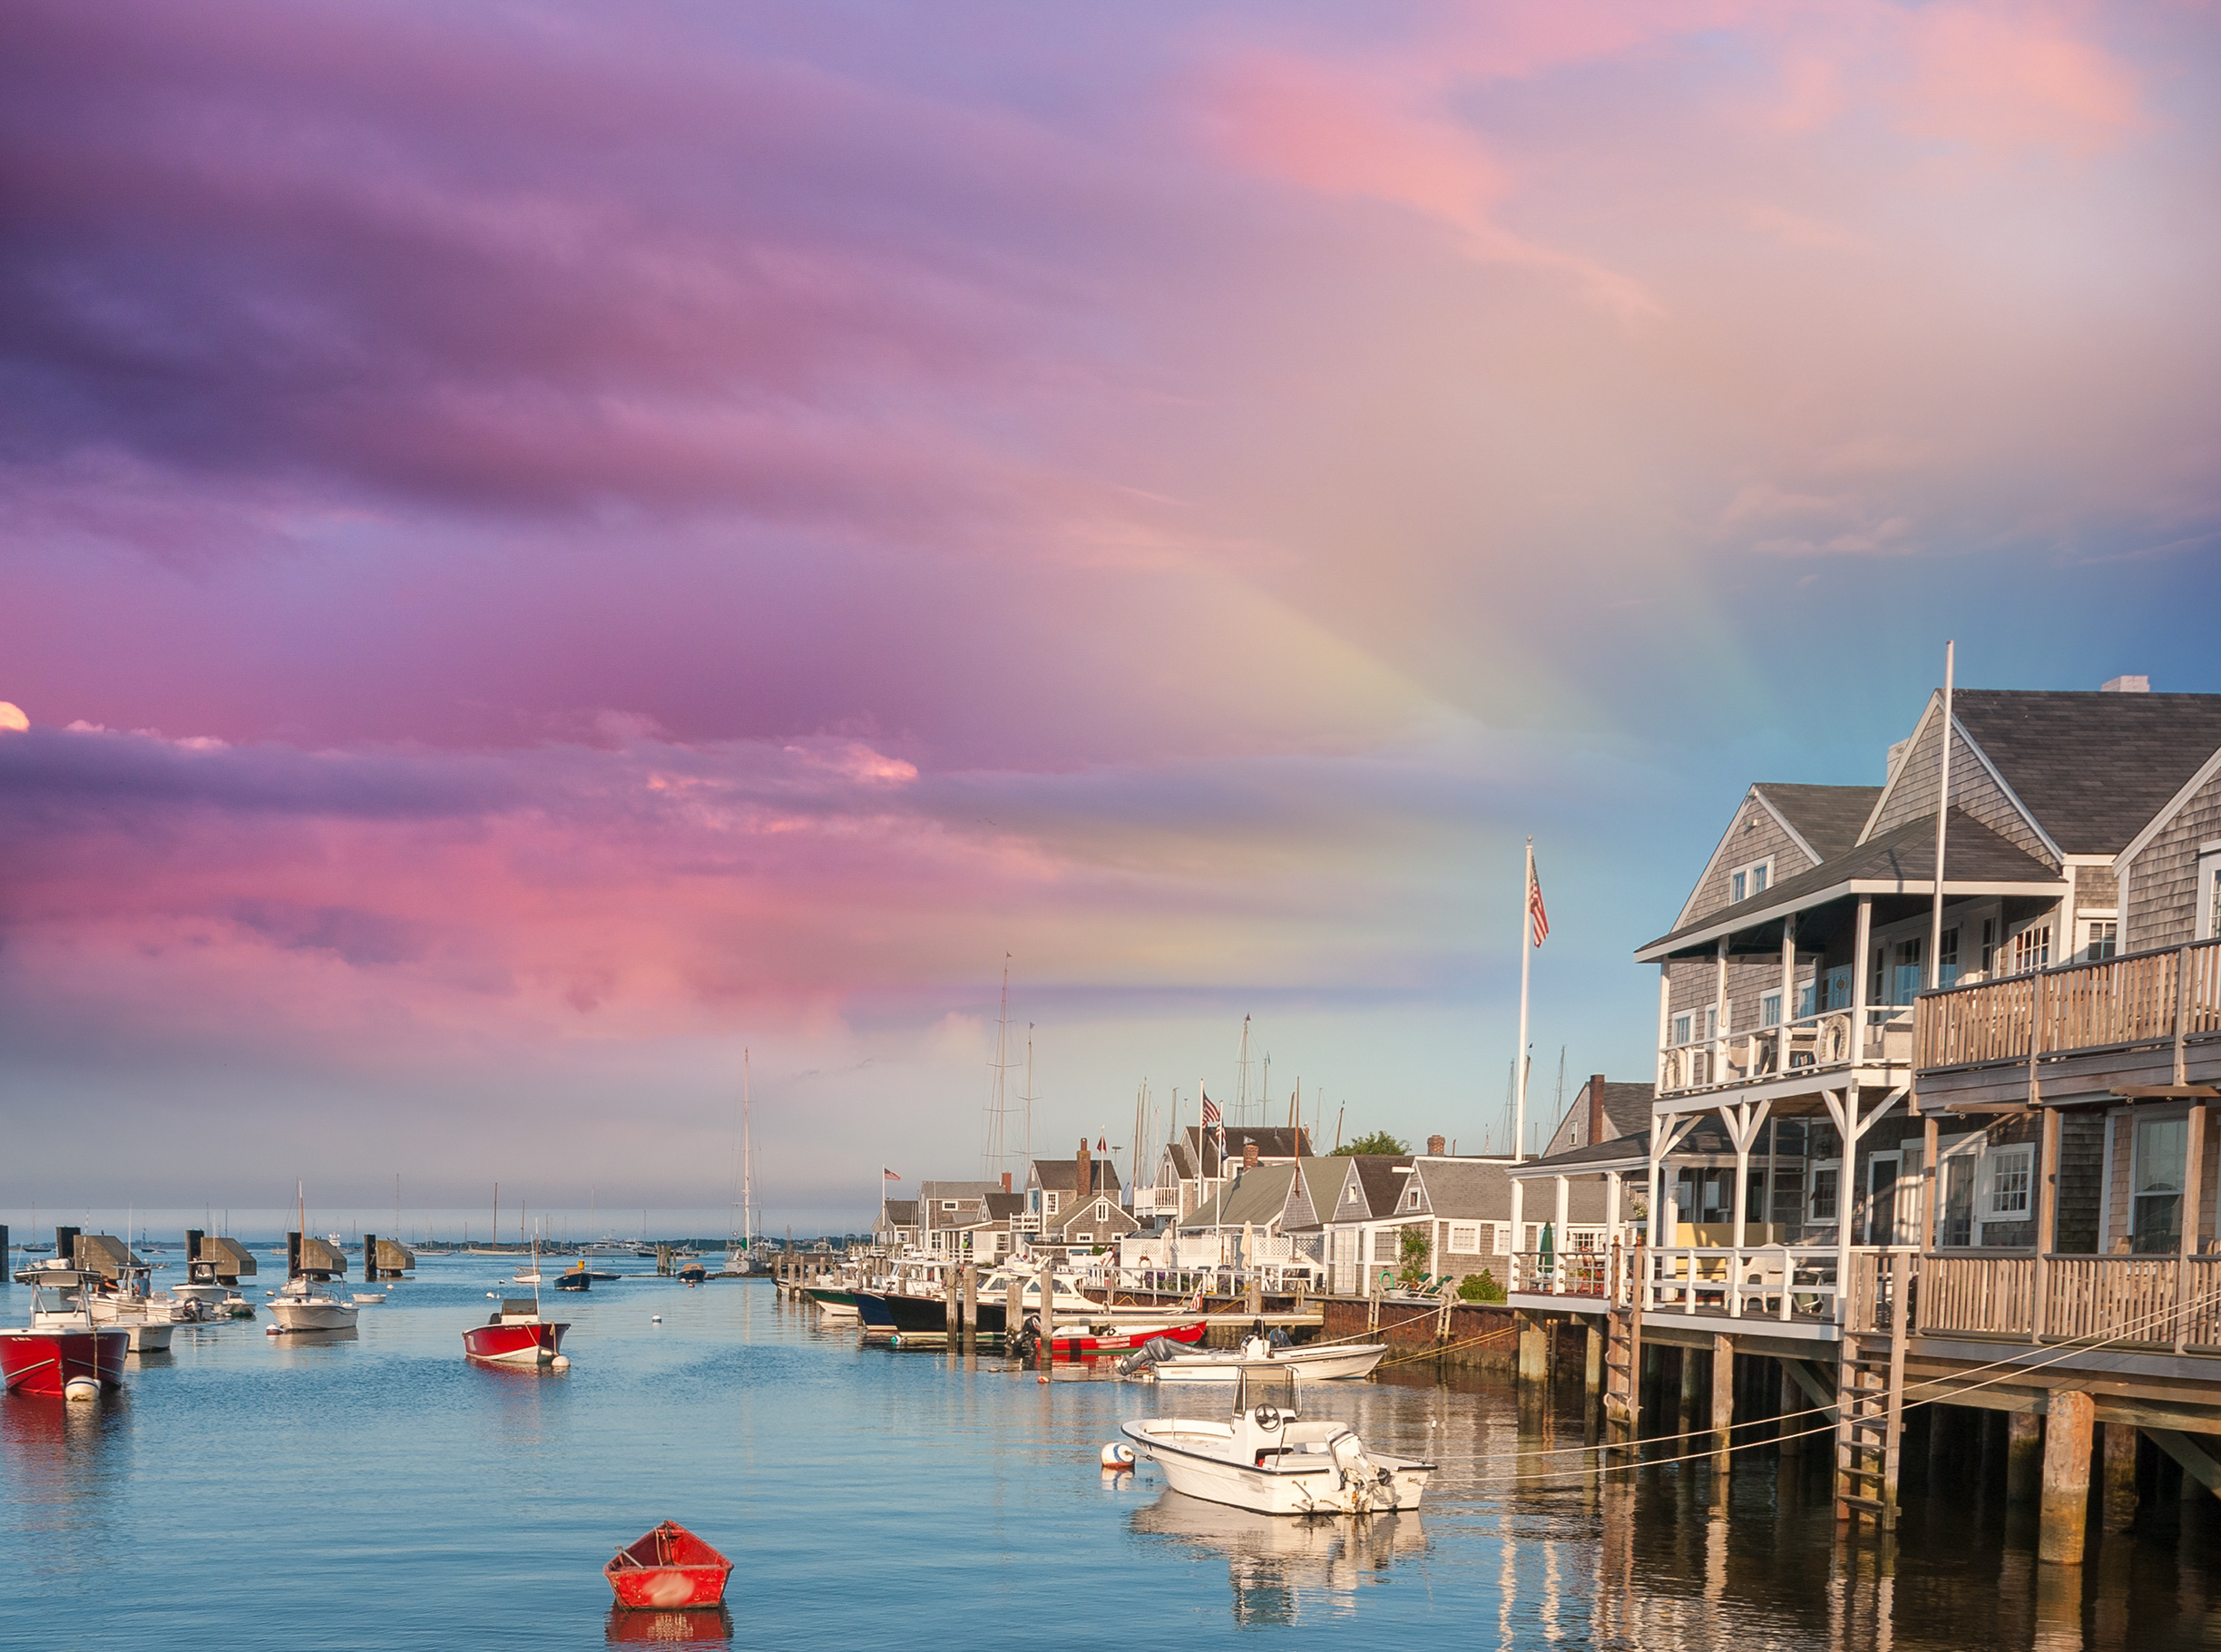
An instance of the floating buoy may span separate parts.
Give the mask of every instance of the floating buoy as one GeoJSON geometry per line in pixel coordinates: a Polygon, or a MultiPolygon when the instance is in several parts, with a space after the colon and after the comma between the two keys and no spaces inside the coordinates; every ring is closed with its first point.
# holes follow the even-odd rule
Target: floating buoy
{"type": "Polygon", "coordinates": [[[550,1369],[556,1371],[567,1370],[571,1366],[571,1362],[568,1356],[558,1354],[550,1361],[550,1369]]]}
{"type": "Polygon", "coordinates": [[[662,1323],[662,1316],[659,1315],[651,1316],[651,1323],[658,1324],[662,1323]]]}
{"type": "Polygon", "coordinates": [[[1109,1469],[1130,1468],[1136,1461],[1135,1454],[1130,1446],[1120,1442],[1105,1443],[1101,1452],[1100,1460],[1102,1466],[1109,1469]]]}
{"type": "Polygon", "coordinates": [[[90,1402],[99,1400],[102,1388],[97,1380],[89,1376],[78,1375],[70,1377],[64,1383],[64,1400],[71,1402],[90,1402]]]}

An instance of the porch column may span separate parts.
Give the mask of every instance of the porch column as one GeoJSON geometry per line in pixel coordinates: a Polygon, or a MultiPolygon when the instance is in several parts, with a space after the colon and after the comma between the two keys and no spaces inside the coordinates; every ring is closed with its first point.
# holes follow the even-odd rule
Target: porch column
{"type": "Polygon", "coordinates": [[[1621,1180],[1619,1171],[1606,1173],[1603,1178],[1605,1184],[1606,1235],[1605,1247],[1608,1251],[1619,1238],[1621,1180]]]}
{"type": "MultiPolygon", "coordinates": [[[[1853,1022],[1848,1053],[1851,1065],[1854,1070],[1864,1060],[1871,946],[1872,897],[1862,895],[1857,905],[1854,935],[1855,958],[1853,982],[1853,1022]]],[[[1849,1165],[1845,1162],[1846,1191],[1849,1165]]]]}
{"type": "Polygon", "coordinates": [[[1661,1093],[1668,1088],[1668,1058],[1671,987],[1670,961],[1661,961],[1659,980],[1657,1071],[1656,1083],[1657,1091],[1661,1093]]]}
{"type": "Polygon", "coordinates": [[[1716,994],[1709,1080],[1714,1086],[1722,1082],[1727,1038],[1730,1031],[1728,1011],[1728,960],[1729,936],[1723,935],[1717,944],[1716,994]]]}
{"type": "Polygon", "coordinates": [[[1510,1235],[1506,1248],[1509,1276],[1508,1288],[1514,1290],[1521,1288],[1519,1283],[1519,1255],[1523,1246],[1523,1203],[1524,1181],[1514,1176],[1511,1180],[1510,1208],[1510,1235]]]}
{"type": "Polygon", "coordinates": [[[1651,1247],[1655,1250],[1665,1244],[1665,1222],[1661,1179],[1662,1155],[1660,1149],[1667,1126],[1666,1122],[1654,1115],[1651,1125],[1648,1174],[1650,1237],[1651,1247]]]}
{"type": "Polygon", "coordinates": [[[1554,1259],[1562,1256],[1569,1247],[1567,1227],[1570,1211],[1570,1176],[1560,1173],[1555,1178],[1555,1242],[1554,1259]]]}
{"type": "Polygon", "coordinates": [[[1777,1053],[1776,1070],[1778,1074],[1785,1074],[1789,1070],[1791,1044],[1790,1027],[1795,1017],[1795,915],[1794,912],[1786,915],[1783,921],[1781,1007],[1777,1034],[1777,1053]]]}
{"type": "Polygon", "coordinates": [[[2202,1102],[2193,1101],[2188,1112],[2187,1151],[2183,1199],[2180,1217],[2176,1286],[2175,1351],[2183,1354],[2187,1341],[2191,1272],[2189,1259],[2198,1254],[2200,1243],[2203,1159],[2206,1109],[2202,1102]]]}
{"type": "Polygon", "coordinates": [[[1939,1122],[1932,1114],[1924,1118],[1923,1135],[1923,1170],[1922,1187],[1921,1243],[1923,1255],[1934,1251],[1936,1241],[1937,1195],[1940,1189],[1938,1158],[1939,1149],[1939,1122]]]}
{"type": "Polygon", "coordinates": [[[2037,1246],[2033,1309],[2030,1332],[2030,1342],[2040,1341],[2048,1325],[2048,1305],[2050,1266],[2048,1258],[2056,1248],[2057,1202],[2056,1188],[2062,1114],[2058,1108],[2043,1109],[2040,1129],[2037,1185],[2037,1246]]]}

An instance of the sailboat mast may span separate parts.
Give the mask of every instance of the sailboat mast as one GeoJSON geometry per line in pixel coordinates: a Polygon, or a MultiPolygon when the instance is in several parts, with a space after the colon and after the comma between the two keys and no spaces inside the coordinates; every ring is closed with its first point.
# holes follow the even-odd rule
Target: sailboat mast
{"type": "Polygon", "coordinates": [[[752,1137],[750,1109],[749,1051],[744,1047],[744,1071],[742,1124],[742,1243],[744,1253],[752,1251],[752,1137]]]}

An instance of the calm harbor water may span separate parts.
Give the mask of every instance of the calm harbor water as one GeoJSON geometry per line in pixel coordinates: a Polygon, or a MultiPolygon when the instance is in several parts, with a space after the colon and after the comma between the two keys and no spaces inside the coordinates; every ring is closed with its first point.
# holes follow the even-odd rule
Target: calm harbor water
{"type": "MultiPolygon", "coordinates": [[[[120,1398],[93,1409],[8,1396],[0,1405],[2,1647],[601,1646],[613,1640],[753,1647],[891,1646],[927,1637],[985,1646],[1252,1645],[1254,1636],[1392,1646],[1430,1634],[1508,1647],[2036,1648],[2221,1646],[2221,1525],[2213,1499],[2145,1510],[2136,1535],[2112,1538],[2080,1574],[2038,1575],[2031,1529],[1976,1486],[1972,1459],[1935,1458],[1935,1494],[1913,1498],[1902,1541],[1837,1544],[1824,1491],[1749,1452],[1722,1508],[1694,1465],[1609,1481],[1518,1466],[1520,1451],[1580,1443],[1570,1419],[1527,1421],[1499,1387],[1443,1388],[1423,1374],[1323,1390],[1311,1409],[1344,1417],[1382,1449],[1442,1461],[1422,1512],[1366,1522],[1272,1523],[1169,1494],[1153,1471],[1110,1477],[1094,1461],[1121,1419],[1159,1413],[1169,1402],[1144,1384],[1036,1381],[992,1357],[863,1348],[754,1282],[683,1287],[646,1277],[546,1299],[572,1322],[570,1372],[539,1376],[467,1365],[459,1339],[508,1271],[494,1258],[429,1258],[344,1341],[267,1338],[258,1322],[180,1331],[170,1356],[149,1356],[120,1398]],[[666,1517],[686,1522],[737,1559],[729,1620],[612,1614],[599,1568],[612,1549],[666,1517]]],[[[0,1322],[19,1323],[29,1291],[0,1285],[0,1322]]]]}

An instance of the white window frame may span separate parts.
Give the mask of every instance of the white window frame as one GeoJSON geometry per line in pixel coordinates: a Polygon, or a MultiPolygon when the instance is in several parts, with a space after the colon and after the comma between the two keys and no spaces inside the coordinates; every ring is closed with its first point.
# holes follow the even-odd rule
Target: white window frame
{"type": "Polygon", "coordinates": [[[953,1212],[960,1209],[960,1201],[956,1199],[942,1199],[940,1203],[940,1209],[944,1212],[953,1212]]]}
{"type": "Polygon", "coordinates": [[[1811,1226],[1833,1226],[1844,1217],[1843,1163],[1841,1158],[1813,1160],[1810,1166],[1805,1194],[1805,1221],[1811,1226]],[[1835,1211],[1826,1215],[1819,1214],[1816,1206],[1820,1178],[1823,1172],[1835,1172],[1835,1211]]]}
{"type": "Polygon", "coordinates": [[[1454,1254],[1475,1255],[1482,1254],[1479,1224],[1449,1224],[1446,1249],[1454,1254]]]}
{"type": "Polygon", "coordinates": [[[2221,843],[2207,842],[2201,844],[2197,866],[2195,917],[2195,938],[2203,941],[2221,937],[2221,843]]]}
{"type": "Polygon", "coordinates": [[[2118,955],[2118,920],[2117,914],[2096,911],[2089,911],[2078,914],[2083,943],[2079,954],[2080,960],[2086,962],[2101,962],[2118,955]],[[2099,950],[2101,943],[2107,948],[2102,953],[2099,950]]]}
{"type": "Polygon", "coordinates": [[[1782,993],[1778,988],[1761,994],[1759,1003],[1759,1027],[1763,1029],[1779,1026],[1782,1022],[1782,993]]]}
{"type": "Polygon", "coordinates": [[[2034,1143],[2011,1143],[1984,1149],[1977,1174],[1976,1223],[1978,1227],[1993,1222],[2026,1222],[2033,1219],[2035,1211],[2034,1143]],[[1999,1178],[2017,1169],[2024,1178],[2020,1192],[2020,1205],[2016,1210],[2000,1206],[1999,1178]]]}
{"type": "Polygon", "coordinates": [[[1403,1209],[1406,1211],[1419,1211],[1422,1207],[1423,1193],[1421,1188],[1410,1187],[1405,1191],[1403,1203],[1403,1209]]]}
{"type": "Polygon", "coordinates": [[[1728,904],[1737,904],[1764,893],[1774,885],[1774,857],[1770,855],[1731,869],[1728,877],[1728,904]]]}
{"type": "Polygon", "coordinates": [[[2058,938],[2054,915],[2043,914],[2030,919],[2010,929],[2005,941],[2011,958],[2010,973],[2016,976],[2050,967],[2056,956],[2058,938]],[[2025,944],[2025,937],[2039,931],[2043,932],[2042,958],[2034,962],[2024,962],[2024,954],[2037,950],[2025,944]]]}

